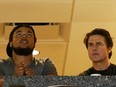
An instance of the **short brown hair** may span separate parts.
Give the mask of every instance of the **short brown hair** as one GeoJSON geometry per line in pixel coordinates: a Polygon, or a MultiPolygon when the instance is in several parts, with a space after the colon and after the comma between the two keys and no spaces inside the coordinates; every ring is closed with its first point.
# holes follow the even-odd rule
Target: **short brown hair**
{"type": "MultiPolygon", "coordinates": [[[[107,29],[99,28],[95,28],[95,29],[88,33],[86,35],[83,41],[86,46],[87,49],[88,47],[88,40],[90,36],[95,35],[100,35],[104,37],[106,42],[107,47],[113,47],[113,41],[111,36],[109,32],[110,31],[105,30],[107,29]]],[[[112,50],[109,54],[109,59],[110,59],[112,55],[112,50]]]]}

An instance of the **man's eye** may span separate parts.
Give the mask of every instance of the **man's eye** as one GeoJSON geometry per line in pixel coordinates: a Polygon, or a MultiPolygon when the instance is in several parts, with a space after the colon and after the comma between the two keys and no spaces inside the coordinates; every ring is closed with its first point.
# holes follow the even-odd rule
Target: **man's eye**
{"type": "Polygon", "coordinates": [[[26,35],[31,36],[32,36],[32,33],[29,33],[26,35]]]}
{"type": "Polygon", "coordinates": [[[18,33],[17,32],[16,37],[20,37],[21,35],[22,34],[18,33]]]}
{"type": "Polygon", "coordinates": [[[93,46],[93,44],[91,43],[89,43],[88,46],[89,47],[93,46]]]}
{"type": "Polygon", "coordinates": [[[102,46],[102,43],[97,43],[97,46],[102,46]]]}

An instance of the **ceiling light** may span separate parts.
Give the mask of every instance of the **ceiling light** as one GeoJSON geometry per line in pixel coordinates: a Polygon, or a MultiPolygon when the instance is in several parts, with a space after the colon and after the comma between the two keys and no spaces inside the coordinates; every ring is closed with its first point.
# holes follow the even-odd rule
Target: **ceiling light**
{"type": "Polygon", "coordinates": [[[33,51],[33,55],[37,55],[41,53],[39,51],[34,49],[33,51]]]}

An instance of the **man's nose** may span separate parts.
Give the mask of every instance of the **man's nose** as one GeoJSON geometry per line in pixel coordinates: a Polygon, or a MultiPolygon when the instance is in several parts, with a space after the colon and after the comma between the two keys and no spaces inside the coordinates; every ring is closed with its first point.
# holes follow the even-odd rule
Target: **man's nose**
{"type": "Polygon", "coordinates": [[[92,50],[94,50],[98,49],[97,48],[96,44],[95,46],[94,44],[92,48],[94,49],[92,50]]]}
{"type": "Polygon", "coordinates": [[[27,34],[22,34],[22,37],[25,38],[27,37],[27,34]]]}

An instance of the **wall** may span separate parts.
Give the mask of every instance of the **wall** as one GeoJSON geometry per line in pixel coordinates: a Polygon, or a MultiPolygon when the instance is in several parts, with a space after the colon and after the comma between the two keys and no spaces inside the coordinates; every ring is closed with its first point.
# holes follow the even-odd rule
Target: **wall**
{"type": "Polygon", "coordinates": [[[85,70],[89,67],[91,66],[91,61],[89,59],[87,51],[85,46],[83,42],[83,39],[86,33],[90,31],[95,28],[104,28],[108,30],[109,30],[109,31],[111,34],[113,38],[114,46],[112,50],[113,50],[113,54],[111,59],[110,60],[111,62],[116,64],[116,58],[115,60],[116,54],[115,55],[116,50],[116,46],[115,44],[116,32],[115,34],[116,30],[116,22],[73,22],[72,25],[70,35],[71,33],[70,37],[69,46],[68,44],[67,60],[65,70],[65,75],[76,75],[85,70]]]}
{"type": "MultiPolygon", "coordinates": [[[[116,1],[114,0],[27,0],[29,1],[23,0],[1,0],[0,3],[0,9],[1,13],[0,20],[1,23],[18,22],[47,22],[58,23],[60,24],[59,37],[56,39],[39,40],[37,43],[36,47],[41,53],[35,57],[41,58],[46,57],[50,57],[55,64],[57,68],[59,75],[76,75],[91,66],[91,62],[88,57],[87,51],[84,44],[83,43],[83,39],[86,33],[91,30],[97,27],[104,28],[108,29],[110,31],[113,38],[115,44],[115,40],[116,34],[115,35],[116,29],[116,1]]],[[[2,49],[0,53],[0,57],[8,58],[5,52],[5,48],[8,40],[4,40],[4,28],[2,31],[0,28],[0,36],[1,34],[0,41],[0,49],[2,49]]],[[[116,47],[114,43],[113,51],[113,55],[111,59],[110,60],[111,62],[116,63],[116,58],[115,60],[116,54],[115,55],[116,50],[115,49],[116,47]]]]}

